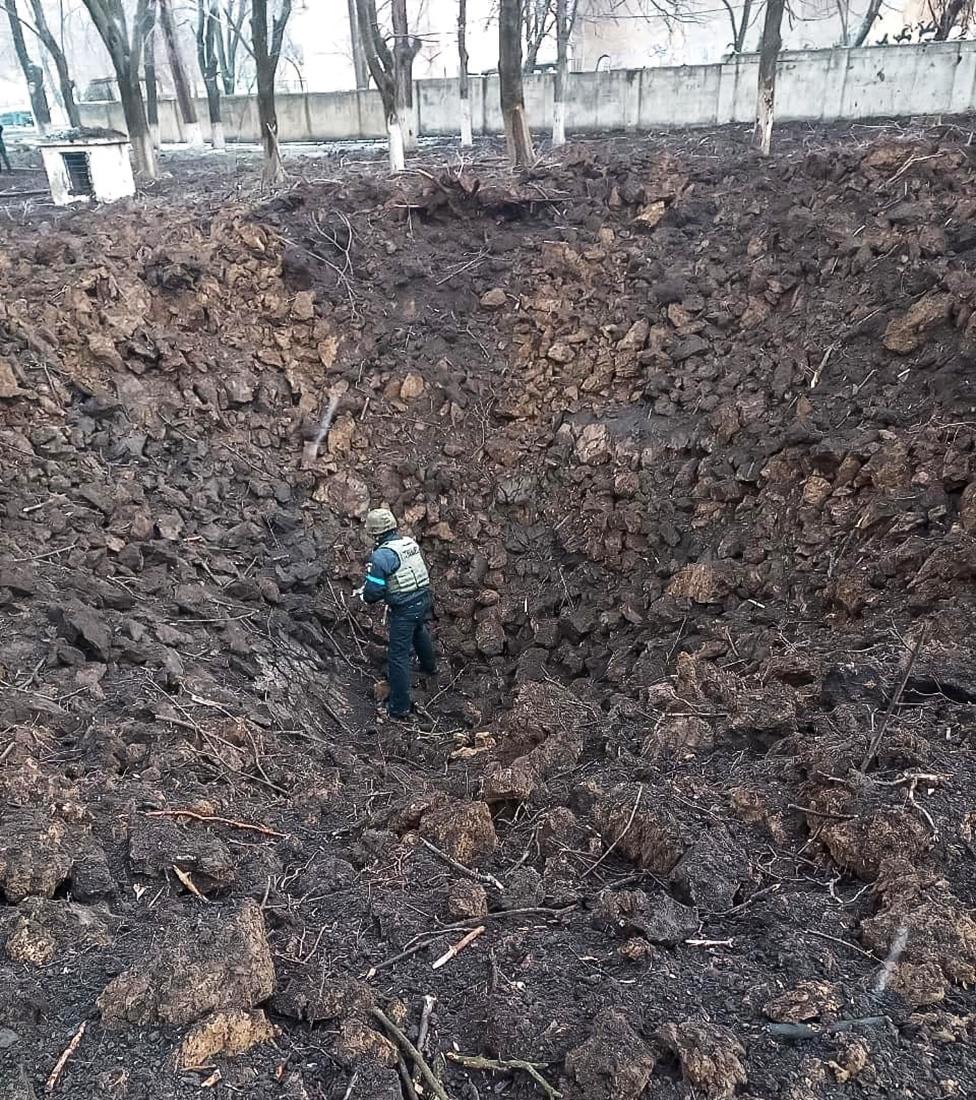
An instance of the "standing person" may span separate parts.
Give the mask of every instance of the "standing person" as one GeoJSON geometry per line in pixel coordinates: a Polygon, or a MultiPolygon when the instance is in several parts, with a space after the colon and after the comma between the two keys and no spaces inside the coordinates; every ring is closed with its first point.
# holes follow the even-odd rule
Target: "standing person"
{"type": "Polygon", "coordinates": [[[398,532],[396,519],[389,509],[379,508],[368,512],[365,523],[367,533],[374,541],[363,586],[359,591],[366,604],[373,604],[385,601],[388,607],[388,671],[389,695],[387,707],[389,717],[398,721],[407,718],[411,711],[411,656],[416,651],[422,671],[428,675],[436,673],[436,658],[427,624],[432,608],[432,596],[428,570],[417,542],[412,538],[398,532]]]}
{"type": "Polygon", "coordinates": [[[12,167],[8,155],[3,137],[3,126],[0,124],[0,161],[8,172],[12,172],[12,167]]]}

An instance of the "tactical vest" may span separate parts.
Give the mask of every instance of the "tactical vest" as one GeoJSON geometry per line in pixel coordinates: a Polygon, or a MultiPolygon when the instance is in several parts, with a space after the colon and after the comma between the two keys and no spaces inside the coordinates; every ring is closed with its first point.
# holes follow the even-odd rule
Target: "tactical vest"
{"type": "Polygon", "coordinates": [[[387,596],[405,596],[429,586],[429,574],[417,542],[412,538],[405,536],[398,536],[383,543],[383,548],[393,551],[399,559],[400,564],[396,571],[387,577],[387,596]]]}

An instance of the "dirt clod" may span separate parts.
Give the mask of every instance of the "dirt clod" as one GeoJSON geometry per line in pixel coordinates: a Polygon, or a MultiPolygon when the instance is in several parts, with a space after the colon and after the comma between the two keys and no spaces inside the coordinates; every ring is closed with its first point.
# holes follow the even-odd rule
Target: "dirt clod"
{"type": "Polygon", "coordinates": [[[421,833],[448,855],[466,866],[479,866],[491,857],[497,847],[497,839],[489,807],[485,802],[473,802],[461,803],[451,802],[436,807],[423,815],[421,822],[421,833]]]}
{"type": "Polygon", "coordinates": [[[745,1050],[732,1031],[723,1026],[705,1021],[690,1019],[678,1024],[667,1024],[658,1030],[657,1039],[678,1058],[684,1078],[691,1087],[716,1100],[732,1097],[740,1086],[746,1084],[747,1076],[744,1064],[745,1050]]]}
{"type": "Polygon", "coordinates": [[[235,1009],[249,1010],[267,999],[273,991],[275,975],[261,910],[255,902],[247,902],[235,913],[220,917],[198,918],[197,927],[175,925],[170,931],[168,945],[112,981],[97,1000],[105,1023],[144,1026],[161,1023],[176,1026],[191,1024],[211,1012],[235,1009]]]}
{"type": "Polygon", "coordinates": [[[682,905],[665,893],[650,897],[642,890],[623,890],[602,894],[593,921],[598,926],[625,938],[639,933],[652,943],[674,946],[695,933],[699,926],[698,914],[694,908],[682,905]]]}
{"type": "Polygon", "coordinates": [[[565,1075],[560,1088],[567,1100],[637,1100],[649,1084],[656,1060],[651,1048],[644,1042],[620,1012],[607,1011],[593,1021],[590,1037],[565,1056],[565,1075]]]}
{"type": "Polygon", "coordinates": [[[251,1010],[236,1009],[214,1013],[193,1027],[181,1043],[176,1055],[176,1062],[179,1068],[184,1069],[208,1065],[214,1057],[228,1057],[244,1054],[258,1044],[274,1039],[276,1030],[260,1009],[251,1010]]]}

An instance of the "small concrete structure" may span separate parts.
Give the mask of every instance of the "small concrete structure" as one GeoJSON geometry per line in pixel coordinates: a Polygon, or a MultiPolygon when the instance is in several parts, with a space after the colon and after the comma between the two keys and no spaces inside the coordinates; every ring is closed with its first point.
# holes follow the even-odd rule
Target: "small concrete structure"
{"type": "Polygon", "coordinates": [[[116,130],[83,127],[47,135],[39,144],[54,203],[59,206],[88,201],[112,202],[136,193],[130,158],[130,146],[126,135],[116,130]]]}

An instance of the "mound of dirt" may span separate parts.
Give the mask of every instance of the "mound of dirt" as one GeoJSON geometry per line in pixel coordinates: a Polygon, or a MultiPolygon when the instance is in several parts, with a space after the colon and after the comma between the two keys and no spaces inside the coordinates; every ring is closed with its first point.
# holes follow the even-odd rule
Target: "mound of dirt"
{"type": "Polygon", "coordinates": [[[182,161],[156,194],[106,208],[35,213],[0,230],[0,1092],[31,1096],[76,1036],[56,1088],[65,1099],[180,1100],[217,1086],[254,1098],[408,1097],[414,1058],[376,1010],[422,1050],[452,1099],[540,1094],[520,1059],[568,1099],[848,1096],[852,1087],[927,1100],[976,1092],[971,1054],[973,840],[976,523],[976,275],[972,268],[976,170],[963,130],[944,127],[784,133],[775,158],[759,160],[735,130],[575,144],[515,181],[488,146],[463,162],[427,149],[423,168],[389,181],[366,162],[315,169],[276,197],[246,200],[217,169],[182,161]],[[421,542],[435,581],[440,676],[417,687],[427,718],[413,726],[378,725],[386,624],[353,597],[367,551],[361,517],[385,503],[421,542]]]}

